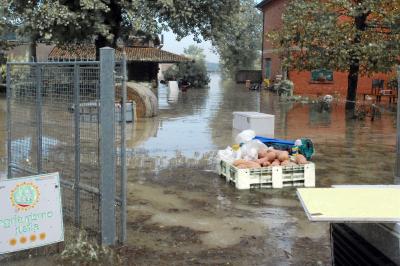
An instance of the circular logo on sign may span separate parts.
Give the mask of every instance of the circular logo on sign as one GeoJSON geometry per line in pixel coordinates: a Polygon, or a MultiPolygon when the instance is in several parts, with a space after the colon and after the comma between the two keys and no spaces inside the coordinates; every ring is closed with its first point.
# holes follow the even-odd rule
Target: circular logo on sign
{"type": "Polygon", "coordinates": [[[30,209],[34,207],[38,201],[40,193],[39,194],[39,189],[35,184],[31,183],[24,182],[24,183],[17,184],[15,188],[11,191],[11,195],[10,198],[13,206],[18,209],[24,211],[30,209]]]}

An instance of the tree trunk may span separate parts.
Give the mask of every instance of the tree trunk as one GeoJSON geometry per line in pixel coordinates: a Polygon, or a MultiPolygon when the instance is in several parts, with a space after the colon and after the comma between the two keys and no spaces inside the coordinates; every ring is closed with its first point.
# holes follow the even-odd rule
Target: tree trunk
{"type": "Polygon", "coordinates": [[[107,47],[113,47],[111,42],[105,37],[102,35],[98,35],[95,41],[96,51],[96,60],[99,61],[100,57],[100,48],[107,47]]]}
{"type": "MultiPolygon", "coordinates": [[[[347,100],[345,109],[350,113],[351,111],[354,115],[355,105],[356,107],[356,101],[359,71],[360,69],[360,57],[356,54],[356,50],[350,52],[350,60],[348,77],[348,81],[347,100]]],[[[361,14],[355,18],[355,24],[357,31],[354,37],[353,42],[354,50],[361,42],[361,35],[360,31],[364,31],[366,28],[366,21],[371,11],[366,12],[361,14]]]]}
{"type": "Polygon", "coordinates": [[[358,85],[359,67],[359,60],[357,59],[351,61],[349,70],[348,75],[348,86],[346,102],[346,110],[351,110],[351,111],[355,109],[356,97],[357,89],[358,85]]]}
{"type": "Polygon", "coordinates": [[[119,3],[119,1],[111,0],[107,6],[109,7],[109,11],[104,14],[104,23],[110,27],[109,31],[113,36],[112,41],[108,40],[104,35],[98,35],[95,42],[96,50],[96,60],[99,60],[100,53],[99,49],[103,47],[108,47],[117,48],[117,42],[121,32],[122,14],[122,8],[119,3]]]}

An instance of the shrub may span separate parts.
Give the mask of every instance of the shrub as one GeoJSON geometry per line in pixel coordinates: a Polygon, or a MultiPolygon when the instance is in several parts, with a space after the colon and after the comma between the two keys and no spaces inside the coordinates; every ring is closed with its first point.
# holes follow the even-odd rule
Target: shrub
{"type": "Polygon", "coordinates": [[[171,67],[164,72],[164,77],[166,81],[173,80],[182,80],[190,83],[190,86],[196,88],[202,88],[208,85],[210,79],[209,79],[205,62],[205,57],[203,53],[203,49],[199,48],[195,45],[192,45],[185,49],[184,55],[194,60],[187,62],[181,62],[171,67]]]}

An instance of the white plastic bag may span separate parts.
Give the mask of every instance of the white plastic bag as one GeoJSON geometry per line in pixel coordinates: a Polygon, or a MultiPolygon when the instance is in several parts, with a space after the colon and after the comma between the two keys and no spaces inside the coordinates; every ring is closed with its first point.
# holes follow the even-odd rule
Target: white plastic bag
{"type": "Polygon", "coordinates": [[[238,144],[245,143],[251,141],[256,135],[255,131],[251,130],[244,130],[236,136],[235,141],[238,144]]]}
{"type": "Polygon", "coordinates": [[[268,147],[260,141],[258,140],[254,140],[252,139],[241,146],[242,159],[249,160],[253,161],[258,159],[258,153],[260,149],[268,149],[268,147]]]}
{"type": "Polygon", "coordinates": [[[245,144],[245,145],[242,146],[242,157],[244,160],[253,161],[258,159],[258,150],[255,148],[245,144]]]}
{"type": "Polygon", "coordinates": [[[218,160],[223,160],[229,163],[233,163],[236,160],[234,152],[232,148],[231,147],[227,147],[227,148],[223,150],[219,150],[218,153],[217,158],[218,156],[218,160]]]}

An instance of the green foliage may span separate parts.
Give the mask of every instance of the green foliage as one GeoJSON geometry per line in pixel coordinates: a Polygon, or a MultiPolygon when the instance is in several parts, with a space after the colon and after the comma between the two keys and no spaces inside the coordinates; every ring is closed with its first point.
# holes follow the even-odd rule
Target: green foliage
{"type": "MultiPolygon", "coordinates": [[[[5,83],[6,83],[6,66],[5,62],[7,61],[14,62],[25,62],[27,61],[25,57],[23,56],[8,56],[4,61],[6,61],[3,63],[1,59],[0,61],[0,84],[5,83]]],[[[16,68],[12,68],[11,71],[11,76],[16,79],[25,79],[27,74],[27,72],[25,71],[21,71],[20,69],[16,68]]]]}
{"type": "Polygon", "coordinates": [[[206,58],[204,54],[204,49],[201,48],[195,45],[190,45],[189,47],[184,49],[184,55],[192,59],[201,63],[201,64],[205,63],[205,58],[206,58]]]}
{"type": "Polygon", "coordinates": [[[166,80],[182,80],[186,81],[190,83],[191,87],[198,88],[202,88],[208,85],[210,80],[208,76],[207,71],[205,60],[205,56],[202,49],[194,45],[190,45],[189,47],[184,50],[184,55],[194,60],[190,62],[182,62],[175,65],[171,67],[163,73],[166,80]]]}
{"type": "Polygon", "coordinates": [[[20,30],[32,37],[33,40],[43,40],[61,43],[82,42],[94,42],[99,45],[109,45],[115,47],[119,38],[125,39],[130,35],[135,35],[142,32],[152,35],[157,34],[169,27],[180,38],[192,34],[198,39],[200,35],[205,39],[211,39],[214,31],[218,31],[223,28],[224,23],[239,6],[239,0],[160,0],[156,1],[138,0],[105,1],[101,0],[82,0],[78,1],[56,0],[27,1],[23,0],[7,0],[7,9],[10,10],[8,19],[21,25],[20,30]]]}
{"type": "Polygon", "coordinates": [[[1,40],[1,36],[5,33],[6,20],[4,18],[3,20],[4,8],[5,0],[0,0],[0,49],[2,49],[2,46],[4,42],[5,41],[1,40]]]}
{"type": "Polygon", "coordinates": [[[221,31],[215,33],[213,40],[213,43],[220,57],[221,68],[226,75],[233,77],[238,70],[261,68],[258,60],[261,56],[260,52],[262,43],[262,14],[255,8],[256,2],[253,0],[240,0],[240,9],[225,21],[225,25],[221,31]]]}
{"type": "Polygon", "coordinates": [[[310,70],[323,68],[349,72],[349,78],[347,100],[354,103],[345,106],[353,109],[356,96],[358,78],[359,74],[371,74],[375,72],[391,72],[394,65],[399,63],[400,43],[400,32],[399,28],[400,16],[400,0],[360,0],[356,1],[346,0],[328,0],[324,1],[314,0],[292,0],[287,6],[283,16],[283,28],[275,31],[269,37],[282,56],[284,67],[300,70],[310,70]]]}
{"type": "Polygon", "coordinates": [[[391,71],[393,65],[397,63],[400,50],[400,35],[396,23],[400,21],[400,0],[384,0],[380,1],[368,0],[360,1],[338,0],[319,1],[313,0],[304,1],[300,0],[294,0],[289,3],[283,16],[284,26],[282,30],[276,31],[270,35],[276,47],[281,49],[284,59],[284,64],[288,67],[293,67],[300,70],[310,70],[320,68],[333,69],[348,72],[350,61],[360,60],[360,74],[370,74],[374,72],[386,72],[391,71]],[[357,25],[362,16],[366,16],[365,25],[357,25]],[[295,51],[289,54],[288,50],[295,51]]]}
{"type": "Polygon", "coordinates": [[[175,65],[173,65],[163,72],[164,79],[167,81],[170,81],[177,80],[178,72],[178,67],[175,65]]]}
{"type": "Polygon", "coordinates": [[[7,50],[13,47],[13,45],[8,42],[4,39],[2,37],[6,34],[9,27],[10,26],[7,19],[6,18],[6,12],[4,7],[6,6],[7,1],[5,0],[0,0],[0,51],[3,50],[7,50]]]}
{"type": "Polygon", "coordinates": [[[6,66],[7,65],[3,64],[1,65],[0,66],[0,84],[2,84],[6,82],[6,66]]]}
{"type": "Polygon", "coordinates": [[[398,88],[398,80],[396,76],[392,76],[394,77],[390,77],[387,84],[387,87],[393,89],[397,90],[398,88]]]}

